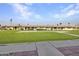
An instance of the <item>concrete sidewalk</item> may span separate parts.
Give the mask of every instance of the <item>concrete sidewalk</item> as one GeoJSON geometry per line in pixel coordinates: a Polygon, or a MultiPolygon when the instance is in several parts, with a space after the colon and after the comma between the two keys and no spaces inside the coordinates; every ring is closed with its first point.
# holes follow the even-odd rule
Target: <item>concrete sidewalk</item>
{"type": "MultiPolygon", "coordinates": [[[[1,45],[0,43],[0,55],[4,54],[2,55],[6,54],[13,53],[15,53],[15,55],[19,56],[18,55],[18,54],[20,55],[24,54],[23,55],[27,56],[29,53],[29,57],[31,55],[35,56],[33,55],[38,56],[36,55],[41,56],[63,56],[65,55],[58,50],[59,48],[62,49],[62,47],[68,47],[75,46],[79,46],[79,40],[66,40],[64,41],[51,41],[41,42],[27,43],[23,43],[11,44],[7,44],[1,45]],[[17,52],[18,53],[16,53],[16,52],[17,52]]],[[[78,50],[78,49],[77,48],[77,50],[78,50]]]]}
{"type": "Polygon", "coordinates": [[[39,42],[37,43],[36,43],[38,50],[38,55],[41,56],[62,56],[64,55],[60,52],[53,46],[49,43],[47,42],[39,42]]]}
{"type": "Polygon", "coordinates": [[[76,40],[65,40],[61,41],[63,40],[59,41],[48,41],[57,48],[60,47],[66,47],[75,46],[79,46],[79,39],[74,39],[76,40]]]}
{"type": "Polygon", "coordinates": [[[0,54],[8,53],[13,52],[14,52],[27,51],[29,51],[36,50],[35,43],[23,43],[19,44],[8,44],[5,46],[0,46],[0,54]]]}
{"type": "Polygon", "coordinates": [[[14,52],[28,51],[36,51],[38,54],[38,56],[60,56],[64,55],[60,52],[53,46],[48,42],[37,42],[35,43],[30,43],[26,44],[28,43],[18,44],[9,44],[2,46],[0,46],[0,54],[4,54],[2,55],[14,52]]]}

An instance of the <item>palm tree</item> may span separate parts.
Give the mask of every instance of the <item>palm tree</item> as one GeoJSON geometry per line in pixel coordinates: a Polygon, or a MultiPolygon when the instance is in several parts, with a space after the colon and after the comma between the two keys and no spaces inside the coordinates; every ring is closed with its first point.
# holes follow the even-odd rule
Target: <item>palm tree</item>
{"type": "Polygon", "coordinates": [[[61,21],[59,24],[62,25],[61,21]]]}
{"type": "Polygon", "coordinates": [[[19,23],[18,26],[21,26],[19,23]]]}
{"type": "Polygon", "coordinates": [[[59,26],[59,24],[56,25],[59,26]]]}
{"type": "Polygon", "coordinates": [[[12,25],[12,21],[13,21],[11,17],[10,22],[11,24],[9,25],[12,25]]]}
{"type": "Polygon", "coordinates": [[[0,25],[1,27],[1,23],[0,25]]]}
{"type": "Polygon", "coordinates": [[[68,22],[68,27],[70,24],[70,22],[68,22]]]}

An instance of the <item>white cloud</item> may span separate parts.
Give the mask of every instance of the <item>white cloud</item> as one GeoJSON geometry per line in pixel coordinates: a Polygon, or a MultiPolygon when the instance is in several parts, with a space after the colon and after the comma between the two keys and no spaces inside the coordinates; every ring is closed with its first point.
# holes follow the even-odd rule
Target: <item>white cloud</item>
{"type": "Polygon", "coordinates": [[[62,14],[56,14],[52,17],[59,19],[62,19],[66,17],[66,15],[62,14]]]}
{"type": "Polygon", "coordinates": [[[71,9],[76,5],[72,4],[66,7],[67,8],[62,9],[62,12],[65,12],[71,9]]]}
{"type": "Polygon", "coordinates": [[[54,17],[56,18],[60,18],[60,15],[59,14],[55,14],[54,17]]]}
{"type": "Polygon", "coordinates": [[[71,10],[66,14],[69,18],[69,16],[73,16],[74,15],[79,14],[79,11],[77,10],[71,10]]]}
{"type": "Polygon", "coordinates": [[[32,12],[29,11],[27,6],[20,4],[12,4],[13,7],[15,12],[21,16],[21,17],[26,18],[27,18],[32,15],[32,12]]]}
{"type": "Polygon", "coordinates": [[[71,10],[65,15],[67,16],[71,16],[77,13],[76,12],[75,10],[71,10]]]}
{"type": "Polygon", "coordinates": [[[31,4],[27,3],[25,5],[23,4],[10,4],[12,5],[14,10],[16,13],[16,14],[21,15],[17,17],[24,19],[29,19],[31,17],[38,19],[42,18],[41,17],[40,15],[34,12],[29,11],[29,9],[27,5],[29,5],[29,6],[33,4],[29,3],[31,4]]]}
{"type": "Polygon", "coordinates": [[[70,5],[67,7],[63,9],[62,9],[61,13],[62,14],[58,13],[53,16],[56,18],[64,18],[76,15],[77,14],[79,14],[79,4],[73,4],[71,5],[70,5]]]}

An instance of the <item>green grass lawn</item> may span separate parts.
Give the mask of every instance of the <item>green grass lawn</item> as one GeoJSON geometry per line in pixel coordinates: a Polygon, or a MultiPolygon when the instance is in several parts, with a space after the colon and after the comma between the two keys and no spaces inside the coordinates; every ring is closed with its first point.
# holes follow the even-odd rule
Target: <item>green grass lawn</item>
{"type": "Polygon", "coordinates": [[[79,37],[71,36],[60,33],[52,32],[23,32],[19,33],[18,31],[0,31],[0,44],[11,43],[16,43],[29,42],[43,41],[49,41],[54,40],[58,41],[59,40],[65,40],[78,39],[79,37]]]}
{"type": "Polygon", "coordinates": [[[68,31],[68,33],[79,35],[79,30],[70,30],[72,31],[68,31]]]}

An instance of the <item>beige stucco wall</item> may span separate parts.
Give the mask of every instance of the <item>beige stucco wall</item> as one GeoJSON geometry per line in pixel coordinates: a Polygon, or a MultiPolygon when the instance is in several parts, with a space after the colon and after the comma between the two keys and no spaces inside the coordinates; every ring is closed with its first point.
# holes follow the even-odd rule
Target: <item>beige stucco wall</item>
{"type": "Polygon", "coordinates": [[[74,30],[74,28],[63,28],[63,30],[74,30]]]}

